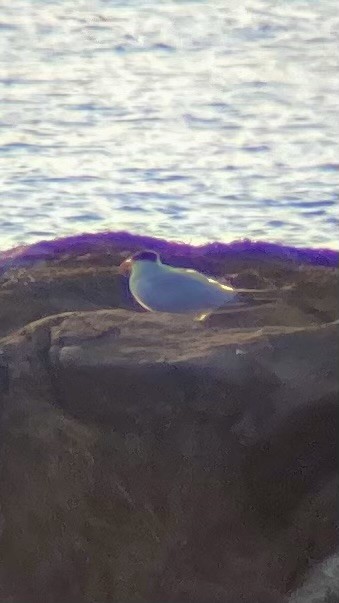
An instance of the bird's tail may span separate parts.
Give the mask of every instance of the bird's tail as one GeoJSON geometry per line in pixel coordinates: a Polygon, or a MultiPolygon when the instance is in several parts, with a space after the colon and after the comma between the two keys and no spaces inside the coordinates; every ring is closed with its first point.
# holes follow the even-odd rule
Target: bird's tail
{"type": "Polygon", "coordinates": [[[252,290],[241,289],[237,291],[237,295],[236,300],[238,305],[243,304],[249,306],[268,304],[277,301],[277,299],[281,298],[282,294],[281,290],[277,289],[252,290]]]}
{"type": "Polygon", "coordinates": [[[292,288],[294,286],[287,286],[279,289],[263,289],[259,290],[243,289],[237,289],[237,294],[233,301],[211,312],[206,313],[199,316],[197,320],[204,320],[211,314],[228,314],[234,312],[238,312],[245,311],[249,308],[253,309],[255,308],[274,303],[283,297],[283,292],[292,288]]]}

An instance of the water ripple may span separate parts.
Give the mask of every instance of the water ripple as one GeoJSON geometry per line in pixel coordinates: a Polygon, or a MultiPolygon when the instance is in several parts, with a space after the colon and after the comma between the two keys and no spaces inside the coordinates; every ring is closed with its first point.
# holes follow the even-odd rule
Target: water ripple
{"type": "Polygon", "coordinates": [[[3,6],[0,26],[1,34],[0,94],[2,99],[0,163],[3,179],[0,200],[0,248],[91,230],[124,230],[195,243],[249,238],[296,245],[338,248],[338,190],[339,182],[337,108],[338,66],[337,30],[339,25],[336,4],[331,0],[275,3],[257,0],[227,5],[220,0],[161,1],[131,0],[109,2],[80,0],[71,8],[63,2],[18,0],[3,6]]]}

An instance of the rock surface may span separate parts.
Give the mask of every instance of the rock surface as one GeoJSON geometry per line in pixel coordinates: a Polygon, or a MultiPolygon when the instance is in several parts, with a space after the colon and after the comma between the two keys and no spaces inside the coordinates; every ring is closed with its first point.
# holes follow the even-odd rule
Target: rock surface
{"type": "MultiPolygon", "coordinates": [[[[336,299],[338,276],[336,269],[238,261],[226,272],[224,264],[196,258],[197,267],[242,286],[285,287],[277,303],[230,314],[214,314],[204,323],[191,323],[190,318],[141,312],[130,298],[125,283],[104,256],[68,256],[24,268],[12,268],[2,275],[0,287],[0,358],[1,443],[0,452],[0,601],[11,603],[134,601],[252,603],[283,603],[317,565],[337,549],[336,491],[338,486],[335,446],[338,387],[338,333],[336,299]]],[[[113,263],[118,264],[122,254],[115,255],[113,263]]]]}

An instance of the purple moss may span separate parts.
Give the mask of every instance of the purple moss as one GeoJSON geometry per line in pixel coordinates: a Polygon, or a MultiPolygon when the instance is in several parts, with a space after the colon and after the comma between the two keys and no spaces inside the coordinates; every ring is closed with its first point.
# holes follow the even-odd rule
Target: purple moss
{"type": "Polygon", "coordinates": [[[49,260],[60,257],[66,254],[83,254],[96,252],[125,251],[131,252],[143,248],[150,248],[163,253],[170,253],[175,256],[219,256],[224,257],[238,255],[250,255],[259,259],[268,258],[301,264],[333,267],[337,267],[339,263],[339,252],[327,249],[299,248],[265,242],[255,242],[248,240],[242,240],[227,244],[214,242],[199,246],[167,241],[162,239],[132,234],[127,232],[105,232],[103,233],[84,234],[46,241],[42,241],[26,246],[22,246],[0,253],[0,269],[3,271],[11,267],[23,266],[41,260],[49,260]]]}

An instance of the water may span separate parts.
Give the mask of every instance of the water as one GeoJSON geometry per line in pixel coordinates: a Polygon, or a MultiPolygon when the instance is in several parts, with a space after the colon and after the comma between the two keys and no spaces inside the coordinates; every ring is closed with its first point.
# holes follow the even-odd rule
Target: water
{"type": "Polygon", "coordinates": [[[69,3],[43,0],[17,0],[0,8],[0,92],[1,100],[0,131],[1,148],[0,249],[78,233],[122,230],[190,243],[243,239],[264,240],[298,246],[337,248],[339,166],[338,153],[338,43],[339,19],[336,0],[318,2],[311,0],[227,2],[219,0],[200,1],[84,0],[69,3]]]}

